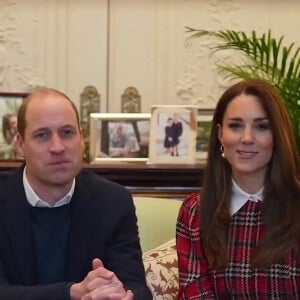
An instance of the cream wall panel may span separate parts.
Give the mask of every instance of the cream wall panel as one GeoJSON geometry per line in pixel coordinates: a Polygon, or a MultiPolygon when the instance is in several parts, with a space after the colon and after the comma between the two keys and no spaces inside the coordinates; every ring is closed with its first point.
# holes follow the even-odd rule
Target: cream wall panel
{"type": "Polygon", "coordinates": [[[85,86],[94,85],[102,95],[101,111],[120,112],[120,97],[127,86],[136,86],[142,97],[142,112],[149,112],[151,104],[197,104],[204,107],[213,106],[228,83],[218,74],[215,63],[219,58],[236,59],[236,55],[226,52],[209,58],[211,41],[198,40],[188,47],[184,47],[187,36],[184,32],[186,26],[210,29],[241,29],[249,32],[253,29],[259,32],[266,32],[270,27],[276,36],[286,35],[286,42],[294,42],[300,46],[300,37],[296,29],[299,25],[300,0],[263,0],[257,1],[239,0],[64,0],[0,0],[0,90],[26,91],[38,85],[50,86],[64,91],[78,104],[80,94],[85,86]]]}
{"type": "Polygon", "coordinates": [[[232,59],[233,53],[222,53],[210,58],[212,42],[203,40],[196,41],[189,47],[184,47],[187,36],[184,32],[186,26],[217,30],[222,29],[232,29],[249,31],[266,32],[270,27],[275,35],[286,35],[286,42],[294,41],[300,46],[300,38],[294,28],[298,28],[300,21],[298,15],[300,2],[295,0],[279,1],[275,0],[248,1],[244,0],[134,0],[111,0],[110,38],[109,83],[110,106],[108,111],[120,111],[120,96],[126,86],[133,85],[137,87],[142,95],[143,111],[148,112],[152,104],[197,104],[203,107],[209,107],[214,106],[221,93],[230,83],[224,80],[218,73],[215,62],[223,58],[232,59]]]}
{"type": "Polygon", "coordinates": [[[177,61],[178,57],[177,50],[178,35],[182,34],[183,28],[177,28],[176,11],[178,7],[178,1],[140,0],[111,0],[110,19],[110,28],[109,75],[109,112],[115,112],[120,110],[120,97],[124,90],[128,86],[136,86],[142,95],[142,111],[149,112],[151,104],[174,103],[179,102],[174,87],[175,87],[176,75],[173,70],[180,65],[182,66],[182,61],[177,61]]]}
{"type": "Polygon", "coordinates": [[[33,85],[40,84],[43,82],[37,68],[33,65],[31,52],[35,47],[34,39],[35,33],[33,30],[35,20],[32,19],[32,12],[27,10],[24,10],[22,6],[19,7],[20,11],[18,10],[17,5],[14,1],[1,1],[0,2],[0,42],[0,80],[1,90],[12,90],[21,91],[26,90],[33,85]],[[29,33],[24,28],[28,28],[29,33]],[[22,15],[20,14],[23,9],[22,15]]]}
{"type": "Polygon", "coordinates": [[[0,45],[0,90],[17,91],[27,91],[37,86],[47,86],[59,89],[67,94],[78,104],[80,94],[86,85],[95,85],[102,97],[101,110],[106,112],[107,44],[107,0],[89,0],[88,2],[81,0],[74,1],[70,0],[41,0],[9,1],[0,0],[0,14],[2,38],[0,45]]]}
{"type": "MultiPolygon", "coordinates": [[[[155,72],[154,55],[156,47],[155,30],[154,9],[156,5],[156,1],[142,0],[111,0],[110,5],[109,59],[109,71],[108,75],[109,81],[109,112],[120,112],[120,99],[126,87],[131,86],[135,86],[139,91],[142,96],[142,104],[153,101],[154,85],[153,76],[155,72]]],[[[142,107],[143,111],[146,108],[142,107]]]]}
{"type": "MultiPolygon", "coordinates": [[[[264,0],[258,1],[236,0],[229,1],[223,0],[216,1],[194,0],[187,1],[178,1],[178,6],[182,7],[176,10],[178,13],[177,17],[179,27],[187,26],[205,29],[218,30],[228,29],[243,30],[247,32],[254,30],[261,33],[271,29],[275,36],[286,35],[286,43],[293,41],[300,46],[300,38],[295,31],[290,29],[300,25],[300,21],[298,15],[300,2],[294,0],[282,1],[264,0]]],[[[212,57],[208,57],[211,52],[210,47],[213,45],[208,40],[195,41],[191,46],[183,50],[177,60],[183,63],[178,72],[176,72],[178,78],[176,90],[182,101],[197,104],[203,107],[209,107],[214,105],[223,91],[231,82],[225,81],[223,77],[217,71],[215,62],[219,59],[227,59],[228,61],[236,61],[236,54],[232,53],[219,53],[212,57]]]]}
{"type": "Polygon", "coordinates": [[[69,0],[69,21],[68,25],[69,35],[68,50],[67,48],[68,58],[68,74],[69,78],[68,83],[68,92],[78,98],[84,86],[91,85],[95,86],[101,95],[101,112],[107,111],[107,35],[107,7],[107,0],[69,0]]]}

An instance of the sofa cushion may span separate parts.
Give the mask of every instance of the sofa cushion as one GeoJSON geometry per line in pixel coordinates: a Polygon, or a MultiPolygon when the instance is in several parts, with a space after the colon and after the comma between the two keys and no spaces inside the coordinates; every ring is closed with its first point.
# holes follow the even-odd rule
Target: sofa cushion
{"type": "Polygon", "coordinates": [[[138,196],[134,196],[134,200],[138,222],[139,231],[141,247],[143,252],[148,251],[164,243],[175,236],[175,231],[177,218],[179,209],[182,202],[181,200],[166,198],[144,197],[138,196]]]}
{"type": "Polygon", "coordinates": [[[175,237],[167,242],[151,250],[144,253],[143,258],[145,268],[146,276],[147,283],[153,295],[154,299],[161,300],[170,300],[177,299],[178,289],[178,281],[179,279],[178,272],[177,255],[175,241],[175,237]]]}

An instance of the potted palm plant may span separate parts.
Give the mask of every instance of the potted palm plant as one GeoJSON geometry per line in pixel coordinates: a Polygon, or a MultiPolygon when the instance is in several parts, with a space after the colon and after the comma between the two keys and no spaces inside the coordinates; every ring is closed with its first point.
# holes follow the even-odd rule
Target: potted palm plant
{"type": "Polygon", "coordinates": [[[281,94],[292,120],[295,129],[297,144],[300,152],[300,109],[299,105],[300,101],[300,47],[296,47],[294,43],[287,45],[283,45],[284,35],[277,39],[272,36],[271,30],[258,37],[255,31],[248,35],[242,31],[227,30],[213,31],[192,28],[186,27],[189,34],[188,41],[197,38],[212,38],[217,42],[213,47],[213,52],[225,50],[234,50],[243,54],[245,59],[239,64],[230,64],[221,62],[218,66],[225,76],[232,79],[240,78],[244,79],[253,78],[261,78],[267,80],[277,87],[281,94]]]}

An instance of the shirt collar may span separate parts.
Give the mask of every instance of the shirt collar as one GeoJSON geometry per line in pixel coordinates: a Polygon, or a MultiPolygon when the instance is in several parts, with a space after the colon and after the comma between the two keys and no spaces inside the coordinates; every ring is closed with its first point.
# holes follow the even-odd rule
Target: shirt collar
{"type": "Polygon", "coordinates": [[[23,184],[25,192],[26,197],[29,204],[34,207],[50,207],[48,208],[62,206],[70,203],[72,197],[74,192],[75,186],[75,179],[74,177],[72,185],[69,191],[63,198],[58,201],[52,206],[48,203],[40,198],[35,192],[32,188],[28,180],[26,173],[26,165],[23,171],[23,184]]]}
{"type": "Polygon", "coordinates": [[[232,192],[231,211],[231,215],[234,215],[248,200],[257,202],[258,201],[262,201],[263,197],[263,187],[256,193],[255,194],[251,194],[247,193],[241,189],[233,179],[232,180],[232,192]]]}

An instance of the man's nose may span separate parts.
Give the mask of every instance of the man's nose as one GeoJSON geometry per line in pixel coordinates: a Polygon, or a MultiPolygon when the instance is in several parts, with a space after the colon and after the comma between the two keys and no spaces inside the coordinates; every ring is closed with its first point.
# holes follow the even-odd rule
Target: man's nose
{"type": "Polygon", "coordinates": [[[64,144],[62,140],[57,134],[53,134],[51,141],[50,150],[52,152],[59,153],[63,151],[64,151],[65,147],[64,148],[64,144]]]}

